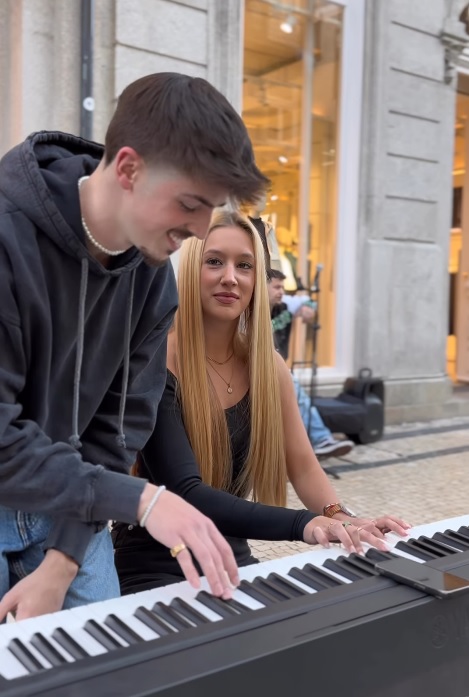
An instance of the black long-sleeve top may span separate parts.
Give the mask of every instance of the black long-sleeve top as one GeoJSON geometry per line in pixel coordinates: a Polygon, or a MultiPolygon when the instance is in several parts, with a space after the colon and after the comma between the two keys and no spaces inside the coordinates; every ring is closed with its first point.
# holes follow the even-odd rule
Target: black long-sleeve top
{"type": "MultiPolygon", "coordinates": [[[[216,489],[202,482],[198,466],[191,448],[184,425],[180,405],[176,394],[177,382],[173,374],[168,371],[166,386],[159,406],[156,427],[143,452],[144,470],[142,474],[158,485],[162,484],[188,501],[211,519],[231,544],[238,564],[242,565],[253,561],[246,538],[270,540],[303,540],[304,527],[315,515],[307,510],[295,510],[250,502],[230,492],[216,489]]],[[[123,524],[116,524],[113,532],[116,564],[123,592],[126,592],[126,578],[142,576],[148,579],[159,574],[180,574],[179,565],[170,557],[168,549],[156,542],[144,529],[123,524]]],[[[233,486],[244,465],[249,447],[250,433],[250,399],[248,393],[240,402],[225,411],[231,443],[233,468],[232,481],[233,486]]]]}

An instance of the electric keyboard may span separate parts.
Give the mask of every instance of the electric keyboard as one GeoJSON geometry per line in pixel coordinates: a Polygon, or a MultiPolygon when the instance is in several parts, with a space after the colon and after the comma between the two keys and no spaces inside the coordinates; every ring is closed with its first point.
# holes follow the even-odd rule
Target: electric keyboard
{"type": "Polygon", "coordinates": [[[340,692],[359,697],[469,697],[469,594],[441,600],[378,575],[373,563],[395,554],[469,578],[469,515],[413,528],[406,541],[388,534],[389,554],[370,548],[364,557],[347,553],[339,546],[314,550],[241,568],[241,583],[229,602],[212,597],[203,578],[201,591],[184,582],[112,600],[0,626],[0,693],[1,697],[60,696],[138,697],[149,694],[170,697],[234,696],[262,694],[285,697],[293,688],[296,697],[320,691],[335,694],[340,692]]]}

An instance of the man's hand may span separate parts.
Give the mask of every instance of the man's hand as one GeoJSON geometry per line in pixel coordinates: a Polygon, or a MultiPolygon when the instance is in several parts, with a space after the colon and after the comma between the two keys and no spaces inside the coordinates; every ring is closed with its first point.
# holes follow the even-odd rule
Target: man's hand
{"type": "Polygon", "coordinates": [[[314,322],[316,315],[316,310],[311,307],[307,305],[303,305],[298,311],[297,316],[301,317],[304,324],[311,324],[314,322]]]}
{"type": "MultiPolygon", "coordinates": [[[[177,559],[186,578],[193,587],[199,587],[200,583],[199,577],[191,557],[190,551],[198,561],[214,595],[229,599],[232,595],[232,586],[238,585],[239,581],[236,562],[230,546],[214,525],[212,521],[180,497],[168,491],[164,491],[152,509],[144,526],[155,539],[169,548],[184,544],[188,548],[178,553],[177,559]]],[[[157,488],[153,485],[147,484],[141,498],[138,516],[139,521],[157,488]]]]}
{"type": "Polygon", "coordinates": [[[5,619],[9,612],[14,613],[16,621],[62,610],[64,599],[70,585],[74,579],[78,570],[78,565],[72,560],[57,550],[49,549],[46,554],[43,561],[36,570],[17,583],[0,601],[0,622],[5,619]]]}

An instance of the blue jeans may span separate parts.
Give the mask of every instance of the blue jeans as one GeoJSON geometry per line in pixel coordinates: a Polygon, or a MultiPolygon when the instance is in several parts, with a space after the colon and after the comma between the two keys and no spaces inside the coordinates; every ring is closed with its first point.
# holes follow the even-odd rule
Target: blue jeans
{"type": "Polygon", "coordinates": [[[316,407],[311,405],[311,400],[309,396],[301,386],[297,379],[293,376],[293,381],[302,420],[305,426],[313,446],[314,446],[327,439],[332,437],[331,431],[324,424],[316,407]]]}
{"type": "MultiPolygon", "coordinates": [[[[20,580],[36,569],[44,558],[44,546],[53,520],[45,515],[24,513],[5,508],[0,506],[0,598],[20,580]]],[[[114,562],[113,547],[109,531],[107,527],[93,536],[88,546],[84,561],[69,589],[65,598],[63,609],[68,609],[95,602],[109,599],[120,596],[119,584],[114,562]]]]}

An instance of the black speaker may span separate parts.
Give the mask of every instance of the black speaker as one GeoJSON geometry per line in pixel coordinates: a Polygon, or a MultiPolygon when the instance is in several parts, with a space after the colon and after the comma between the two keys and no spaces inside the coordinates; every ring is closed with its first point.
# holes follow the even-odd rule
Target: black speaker
{"type": "Polygon", "coordinates": [[[347,378],[343,386],[343,390],[336,398],[326,398],[318,397],[314,399],[314,404],[317,408],[326,426],[334,433],[343,433],[354,442],[363,444],[375,442],[382,437],[384,429],[384,405],[385,393],[383,380],[379,378],[374,378],[370,369],[364,368],[359,371],[358,376],[347,378]]]}

